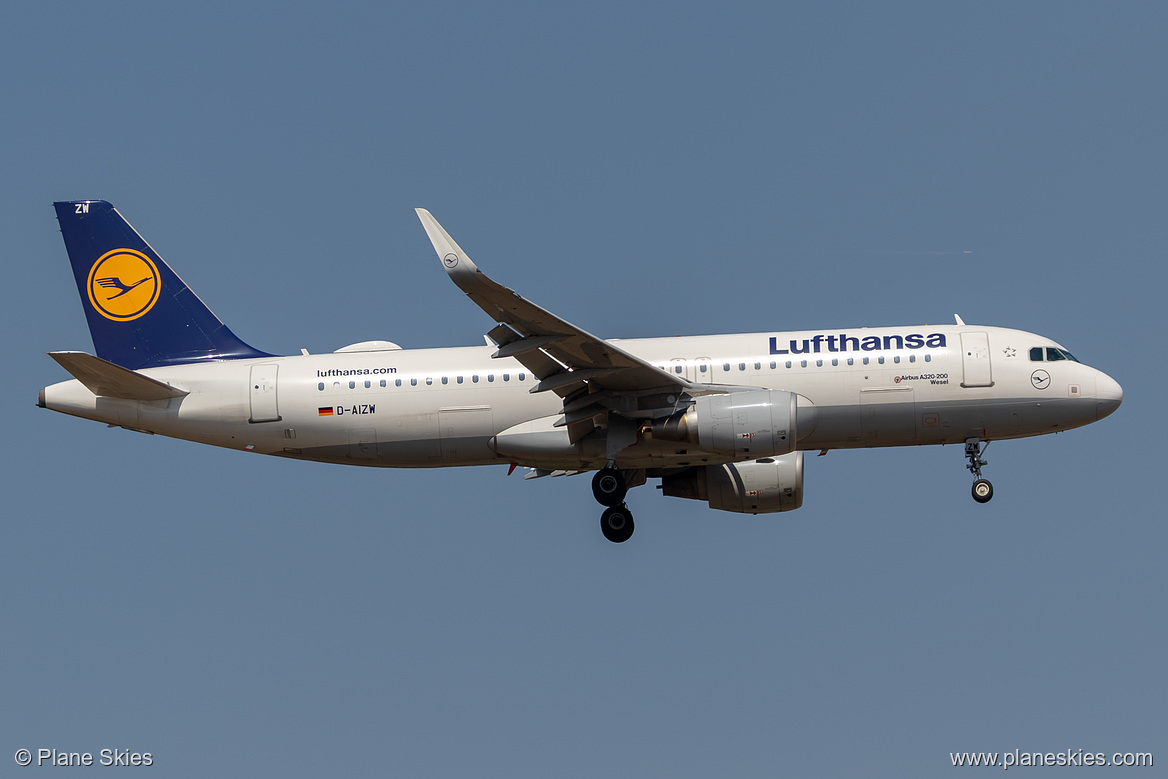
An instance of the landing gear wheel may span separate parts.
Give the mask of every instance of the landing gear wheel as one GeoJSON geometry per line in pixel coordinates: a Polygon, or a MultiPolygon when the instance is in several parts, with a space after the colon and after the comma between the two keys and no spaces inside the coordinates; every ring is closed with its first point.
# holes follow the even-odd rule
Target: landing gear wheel
{"type": "Polygon", "coordinates": [[[596,501],[602,505],[610,507],[617,506],[622,503],[627,493],[627,484],[624,475],[620,469],[612,467],[605,467],[596,473],[592,481],[592,489],[596,501]]]}
{"type": "Polygon", "coordinates": [[[975,501],[979,503],[987,503],[993,498],[993,486],[987,479],[977,479],[972,486],[972,496],[975,501]]]}
{"type": "Polygon", "coordinates": [[[601,515],[601,530],[606,539],[614,543],[623,543],[631,537],[634,531],[634,521],[631,513],[625,505],[608,507],[601,515]]]}
{"type": "Polygon", "coordinates": [[[975,480],[972,486],[972,498],[979,503],[987,503],[993,497],[993,488],[991,483],[982,477],[981,468],[989,463],[981,457],[988,448],[989,442],[982,443],[978,438],[970,438],[965,440],[965,455],[969,462],[966,467],[974,475],[975,480]]]}

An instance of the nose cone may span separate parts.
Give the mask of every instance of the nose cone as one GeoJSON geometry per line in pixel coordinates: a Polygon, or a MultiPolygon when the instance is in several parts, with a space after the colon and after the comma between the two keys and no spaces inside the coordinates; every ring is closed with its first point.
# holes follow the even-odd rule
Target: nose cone
{"type": "Polygon", "coordinates": [[[1112,413],[1121,405],[1123,398],[1123,389],[1116,381],[1106,374],[1099,373],[1097,380],[1096,394],[1097,400],[1097,419],[1102,419],[1112,413]]]}

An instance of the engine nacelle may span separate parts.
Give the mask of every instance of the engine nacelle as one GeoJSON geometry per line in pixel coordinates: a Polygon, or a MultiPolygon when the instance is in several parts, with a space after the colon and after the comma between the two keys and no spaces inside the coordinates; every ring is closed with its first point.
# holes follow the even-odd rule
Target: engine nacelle
{"type": "Polygon", "coordinates": [[[767,457],[785,454],[795,449],[797,438],[797,397],[795,393],[781,390],[758,389],[699,396],[686,411],[653,423],[650,430],[654,439],[690,443],[705,451],[736,457],[767,457]]]}
{"type": "Polygon", "coordinates": [[[802,503],[803,477],[803,452],[797,451],[777,458],[767,458],[750,462],[695,467],[662,478],[662,492],[667,496],[708,501],[710,508],[739,513],[771,513],[798,509],[802,503]]]}

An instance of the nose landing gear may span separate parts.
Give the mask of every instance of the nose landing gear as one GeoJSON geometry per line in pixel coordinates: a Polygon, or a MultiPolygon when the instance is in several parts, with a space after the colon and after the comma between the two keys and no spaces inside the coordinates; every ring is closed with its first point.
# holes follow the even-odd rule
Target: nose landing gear
{"type": "Polygon", "coordinates": [[[993,487],[990,481],[982,477],[981,468],[989,463],[981,458],[989,445],[989,441],[983,445],[979,438],[970,438],[965,441],[965,456],[970,460],[967,469],[976,476],[971,490],[973,499],[979,503],[986,503],[993,498],[993,487]]]}

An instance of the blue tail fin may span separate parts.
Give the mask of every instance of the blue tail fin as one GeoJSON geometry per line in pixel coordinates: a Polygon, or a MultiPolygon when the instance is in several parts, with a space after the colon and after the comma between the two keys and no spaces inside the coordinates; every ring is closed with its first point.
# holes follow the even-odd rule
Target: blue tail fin
{"type": "Polygon", "coordinates": [[[98,357],[130,369],[209,360],[267,357],[238,339],[198,298],[108,201],[94,200],[53,203],[54,205],[98,357]]]}

